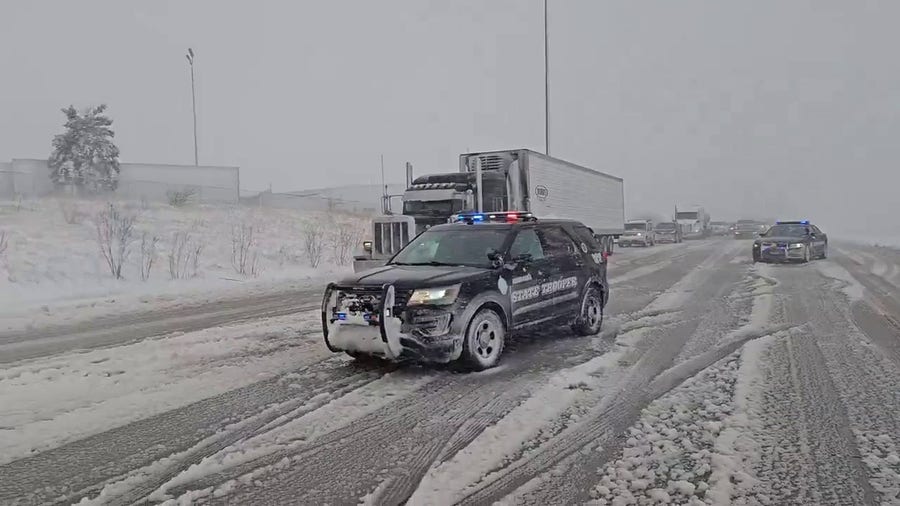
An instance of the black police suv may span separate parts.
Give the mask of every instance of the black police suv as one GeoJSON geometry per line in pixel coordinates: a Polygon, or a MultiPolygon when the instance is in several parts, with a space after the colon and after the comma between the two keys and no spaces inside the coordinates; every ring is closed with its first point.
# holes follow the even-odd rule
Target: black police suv
{"type": "Polygon", "coordinates": [[[819,258],[823,259],[827,257],[828,237],[819,228],[806,220],[800,221],[780,221],[761,234],[753,243],[752,256],[754,262],[806,262],[819,258]]]}
{"type": "Polygon", "coordinates": [[[599,333],[609,292],[606,275],[606,254],[587,226],[575,221],[538,220],[526,212],[457,215],[456,222],[434,226],[413,239],[384,266],[359,273],[327,286],[321,311],[325,343],[332,352],[345,352],[356,358],[371,356],[389,359],[411,359],[422,362],[445,363],[461,360],[470,369],[481,370],[497,365],[507,339],[515,333],[536,325],[568,325],[581,336],[599,333]]]}

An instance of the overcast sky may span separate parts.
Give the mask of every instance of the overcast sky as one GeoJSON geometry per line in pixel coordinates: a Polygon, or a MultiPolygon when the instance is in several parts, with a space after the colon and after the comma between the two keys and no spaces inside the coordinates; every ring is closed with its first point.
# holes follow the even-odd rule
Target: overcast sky
{"type": "MultiPolygon", "coordinates": [[[[390,180],[402,181],[404,161],[412,161],[417,173],[455,171],[459,152],[525,147],[543,151],[543,0],[220,1],[4,1],[0,5],[0,160],[49,156],[51,137],[62,129],[61,107],[108,103],[124,162],[192,163],[190,72],[184,54],[188,46],[195,50],[201,164],[240,166],[243,187],[285,191],[380,180],[379,155],[384,154],[390,180]]],[[[900,2],[888,0],[656,1],[550,0],[551,154],[625,178],[628,213],[670,212],[674,204],[704,204],[714,217],[736,219],[743,215],[811,217],[825,228],[856,232],[885,224],[900,235],[900,171],[900,29],[900,2]]]]}

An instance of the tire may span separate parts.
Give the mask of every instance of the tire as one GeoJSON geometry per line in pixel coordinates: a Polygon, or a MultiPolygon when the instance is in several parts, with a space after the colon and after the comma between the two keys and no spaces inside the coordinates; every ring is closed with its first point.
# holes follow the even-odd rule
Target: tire
{"type": "Polygon", "coordinates": [[[572,329],[578,336],[590,336],[598,334],[602,328],[604,316],[604,303],[602,293],[594,285],[587,289],[581,303],[581,310],[578,323],[572,325],[572,329]]]}
{"type": "Polygon", "coordinates": [[[491,368],[498,365],[505,343],[506,328],[502,318],[495,310],[483,308],[476,312],[468,324],[464,338],[461,360],[463,364],[467,369],[479,371],[491,368]]]}
{"type": "Polygon", "coordinates": [[[827,242],[823,247],[823,249],[821,255],[818,257],[821,259],[826,259],[827,257],[827,247],[828,249],[827,242]]]}

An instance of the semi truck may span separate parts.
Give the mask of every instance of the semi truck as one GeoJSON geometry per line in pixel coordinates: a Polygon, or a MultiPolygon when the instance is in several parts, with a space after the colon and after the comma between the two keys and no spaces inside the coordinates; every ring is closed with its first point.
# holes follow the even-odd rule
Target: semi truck
{"type": "Polygon", "coordinates": [[[624,232],[624,184],[621,178],[526,149],[465,153],[459,156],[458,172],[425,175],[414,178],[407,173],[408,187],[402,196],[403,206],[402,215],[387,214],[374,219],[372,239],[363,242],[363,253],[355,257],[353,269],[357,272],[382,265],[419,233],[434,225],[445,223],[460,212],[503,212],[514,211],[529,212],[539,219],[571,219],[580,221],[590,228],[608,253],[612,252],[614,240],[624,232]]]}
{"type": "Polygon", "coordinates": [[[702,206],[692,206],[680,209],[676,206],[675,215],[675,220],[682,233],[683,239],[696,239],[708,237],[709,233],[710,216],[707,214],[702,206]]]}

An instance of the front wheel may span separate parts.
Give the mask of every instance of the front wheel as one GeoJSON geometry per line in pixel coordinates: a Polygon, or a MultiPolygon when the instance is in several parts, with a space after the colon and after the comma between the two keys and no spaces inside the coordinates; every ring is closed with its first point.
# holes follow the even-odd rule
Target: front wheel
{"type": "Polygon", "coordinates": [[[572,327],[573,331],[580,336],[588,336],[595,335],[601,331],[604,315],[604,305],[602,292],[594,286],[588,288],[582,300],[580,315],[578,320],[572,327]]]}
{"type": "Polygon", "coordinates": [[[505,343],[505,324],[499,314],[493,310],[485,308],[478,311],[471,320],[464,335],[462,358],[464,365],[475,370],[484,370],[497,365],[505,343]]]}

